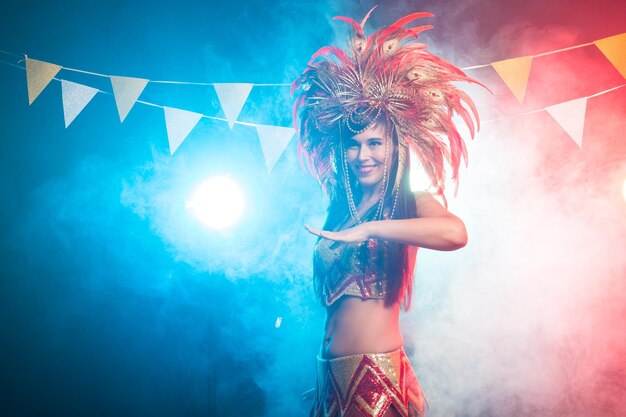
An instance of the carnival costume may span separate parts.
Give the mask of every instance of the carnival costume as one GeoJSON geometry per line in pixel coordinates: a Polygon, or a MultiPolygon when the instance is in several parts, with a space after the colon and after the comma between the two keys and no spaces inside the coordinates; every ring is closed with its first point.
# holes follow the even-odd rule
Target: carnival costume
{"type": "Polygon", "coordinates": [[[385,269],[387,263],[385,247],[386,242],[372,239],[362,243],[344,243],[320,238],[316,244],[314,251],[314,277],[321,284],[324,304],[328,307],[344,295],[355,296],[363,299],[374,298],[385,298],[387,293],[387,275],[385,269]]]}
{"type": "MultiPolygon", "coordinates": [[[[418,18],[433,16],[429,13],[410,14],[366,37],[363,28],[373,8],[360,23],[346,17],[334,17],[351,25],[352,32],[347,50],[332,46],[323,47],[312,56],[305,71],[291,86],[294,97],[294,123],[300,134],[299,153],[332,201],[339,195],[345,196],[353,225],[368,221],[394,218],[402,181],[409,162],[409,152],[414,152],[432,182],[430,192],[444,198],[445,163],[452,169],[451,181],[458,184],[458,171],[461,160],[468,164],[466,147],[452,120],[454,112],[461,116],[472,137],[479,124],[477,111],[470,97],[450,83],[460,81],[478,83],[451,64],[427,51],[425,44],[417,42],[418,34],[433,27],[429,25],[410,28],[403,27],[418,18]],[[392,165],[386,140],[383,183],[378,204],[361,216],[357,211],[353,189],[357,180],[351,177],[347,164],[346,149],[343,138],[358,134],[373,126],[380,119],[387,121],[386,135],[393,134],[397,144],[397,158],[392,165]]],[[[403,416],[424,415],[425,399],[404,350],[400,348],[392,352],[352,355],[330,359],[318,358],[316,399],[311,413],[312,417],[334,417],[353,416],[382,417],[391,405],[403,416]]],[[[373,239],[356,245],[322,240],[317,243],[314,256],[316,280],[321,284],[323,302],[328,306],[343,296],[354,296],[362,298],[384,298],[386,294],[387,273],[385,242],[373,239]]]]}
{"type": "Polygon", "coordinates": [[[315,405],[311,412],[311,417],[342,416],[360,416],[382,417],[392,405],[402,416],[425,415],[425,399],[421,388],[403,348],[388,353],[350,355],[332,359],[317,358],[317,381],[315,405]]]}

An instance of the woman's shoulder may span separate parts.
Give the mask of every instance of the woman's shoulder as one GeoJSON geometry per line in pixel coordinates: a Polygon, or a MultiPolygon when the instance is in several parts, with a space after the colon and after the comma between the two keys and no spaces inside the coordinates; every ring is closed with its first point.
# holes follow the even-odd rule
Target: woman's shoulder
{"type": "Polygon", "coordinates": [[[429,191],[416,191],[414,193],[416,208],[417,217],[444,216],[448,214],[447,210],[429,191]]]}
{"type": "Polygon", "coordinates": [[[433,201],[435,201],[434,198],[430,192],[424,190],[420,190],[418,191],[414,191],[412,192],[414,201],[415,201],[415,205],[418,212],[419,213],[420,206],[427,205],[433,201]]]}
{"type": "Polygon", "coordinates": [[[422,198],[427,198],[428,196],[432,197],[432,194],[429,192],[425,190],[420,190],[416,191],[412,191],[413,194],[416,201],[417,201],[422,198]]]}

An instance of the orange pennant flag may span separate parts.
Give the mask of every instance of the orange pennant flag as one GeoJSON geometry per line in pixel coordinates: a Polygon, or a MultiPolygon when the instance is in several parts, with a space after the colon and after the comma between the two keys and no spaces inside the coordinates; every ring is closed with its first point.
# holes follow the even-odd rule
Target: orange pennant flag
{"type": "Polygon", "coordinates": [[[617,35],[601,39],[594,42],[594,43],[621,74],[626,79],[626,33],[623,34],[617,35]]]}
{"type": "Polygon", "coordinates": [[[526,92],[529,75],[532,62],[532,56],[525,56],[523,57],[513,58],[492,63],[491,65],[504,81],[520,103],[523,103],[526,92]]]}

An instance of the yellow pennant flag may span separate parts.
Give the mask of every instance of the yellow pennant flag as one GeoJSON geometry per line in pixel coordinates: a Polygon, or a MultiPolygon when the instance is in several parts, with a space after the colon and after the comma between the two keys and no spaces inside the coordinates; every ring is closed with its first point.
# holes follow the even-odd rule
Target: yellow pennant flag
{"type": "Polygon", "coordinates": [[[521,104],[523,103],[526,92],[529,75],[532,62],[532,56],[525,56],[499,61],[491,64],[492,66],[500,76],[521,104]]]}
{"type": "Polygon", "coordinates": [[[595,41],[594,43],[621,74],[626,79],[626,33],[623,34],[612,36],[595,41]]]}
{"type": "Polygon", "coordinates": [[[27,86],[29,102],[30,106],[38,96],[62,68],[62,67],[58,65],[32,59],[26,57],[26,66],[27,86]]]}

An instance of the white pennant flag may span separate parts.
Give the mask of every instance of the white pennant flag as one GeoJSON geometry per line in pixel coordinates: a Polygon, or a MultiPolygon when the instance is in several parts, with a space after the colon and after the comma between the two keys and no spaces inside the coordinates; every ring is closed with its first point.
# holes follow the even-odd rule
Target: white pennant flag
{"type": "Polygon", "coordinates": [[[574,141],[581,148],[584,130],[584,124],[586,111],[587,97],[584,97],[548,107],[546,109],[549,113],[574,141]]]}
{"type": "Polygon", "coordinates": [[[25,64],[26,68],[27,84],[28,95],[29,101],[29,105],[32,104],[37,97],[62,68],[61,66],[41,61],[26,58],[25,64]]]}
{"type": "Polygon", "coordinates": [[[218,96],[219,101],[231,130],[243,107],[252,88],[253,84],[243,83],[215,83],[214,87],[218,96]]]}
{"type": "Polygon", "coordinates": [[[65,80],[61,80],[62,88],[62,98],[65,123],[66,129],[91,100],[98,91],[98,89],[65,80]]]}
{"type": "Polygon", "coordinates": [[[145,79],[127,77],[111,76],[110,78],[119,116],[122,123],[126,117],[147,84],[149,80],[145,79]]]}
{"type": "Polygon", "coordinates": [[[295,129],[291,128],[277,126],[263,125],[257,125],[256,127],[268,172],[270,172],[289,143],[295,132],[295,129]]]}
{"type": "Polygon", "coordinates": [[[196,125],[203,115],[199,113],[192,112],[175,108],[168,107],[164,107],[164,111],[166,126],[170,148],[170,154],[173,155],[182,142],[183,142],[196,125]]]}

